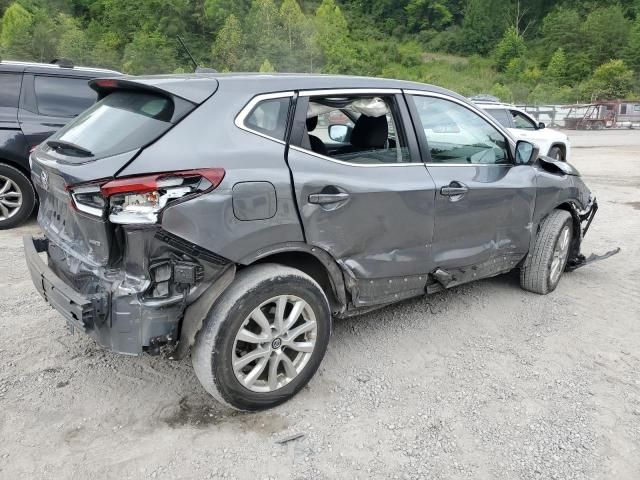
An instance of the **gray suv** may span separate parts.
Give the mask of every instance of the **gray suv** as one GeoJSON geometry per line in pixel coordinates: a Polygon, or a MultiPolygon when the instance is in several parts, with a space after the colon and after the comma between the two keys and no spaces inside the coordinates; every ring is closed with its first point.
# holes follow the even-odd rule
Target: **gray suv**
{"type": "Polygon", "coordinates": [[[175,360],[190,354],[196,373],[204,388],[222,403],[240,410],[258,410],[282,403],[298,392],[316,372],[327,348],[333,319],[518,269],[523,289],[542,294],[555,290],[563,271],[585,264],[580,245],[598,205],[573,166],[538,155],[537,147],[525,141],[516,142],[499,123],[462,97],[444,89],[411,82],[355,77],[294,75],[196,74],[92,80],[100,101],[38,147],[31,155],[32,176],[41,204],[38,218],[44,237],[24,237],[26,257],[36,290],[65,318],[71,330],[80,330],[111,351],[132,355],[162,353],[175,360]]]}

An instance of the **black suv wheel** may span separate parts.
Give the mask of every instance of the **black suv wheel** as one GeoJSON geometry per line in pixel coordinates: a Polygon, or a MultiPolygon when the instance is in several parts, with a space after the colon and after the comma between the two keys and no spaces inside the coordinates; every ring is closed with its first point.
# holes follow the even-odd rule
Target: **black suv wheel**
{"type": "Polygon", "coordinates": [[[31,215],[36,203],[36,198],[34,188],[26,175],[16,168],[6,165],[0,163],[0,229],[6,229],[15,227],[24,221],[31,215]]]}

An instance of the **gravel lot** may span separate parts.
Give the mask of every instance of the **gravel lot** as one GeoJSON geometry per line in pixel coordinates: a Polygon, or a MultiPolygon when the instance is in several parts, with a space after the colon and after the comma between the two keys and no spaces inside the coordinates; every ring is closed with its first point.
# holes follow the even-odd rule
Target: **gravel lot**
{"type": "Polygon", "coordinates": [[[521,291],[514,273],[397,305],[347,321],[337,321],[328,353],[315,379],[293,401],[265,413],[239,414],[220,407],[206,395],[194,376],[189,360],[176,363],[153,357],[131,358],[105,353],[86,337],[68,335],[62,318],[42,301],[31,285],[22,254],[21,235],[39,230],[35,222],[17,230],[0,232],[0,434],[0,479],[66,478],[216,478],[465,479],[639,479],[640,470],[640,135],[637,131],[573,132],[574,162],[597,195],[601,206],[584,245],[585,254],[622,246],[620,255],[566,275],[553,295],[539,296],[521,291]],[[282,445],[276,442],[294,434],[305,435],[282,445]]]}

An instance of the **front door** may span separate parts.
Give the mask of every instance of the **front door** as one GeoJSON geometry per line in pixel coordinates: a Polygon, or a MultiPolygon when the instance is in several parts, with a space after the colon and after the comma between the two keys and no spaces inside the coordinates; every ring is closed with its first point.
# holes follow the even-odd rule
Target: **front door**
{"type": "Polygon", "coordinates": [[[419,139],[423,142],[428,169],[436,185],[436,214],[432,253],[435,266],[447,271],[457,269],[458,283],[510,270],[521,260],[528,251],[531,234],[533,209],[535,202],[535,173],[531,166],[514,164],[508,139],[496,126],[464,103],[443,95],[411,92],[410,104],[418,130],[419,139]]]}
{"type": "Polygon", "coordinates": [[[363,93],[356,91],[326,91],[309,93],[301,92],[297,104],[288,157],[300,214],[307,243],[328,251],[341,265],[357,286],[356,305],[378,304],[422,294],[427,282],[427,274],[432,270],[431,247],[434,219],[434,184],[421,160],[413,130],[405,127],[411,125],[405,101],[400,91],[385,90],[363,93]]]}

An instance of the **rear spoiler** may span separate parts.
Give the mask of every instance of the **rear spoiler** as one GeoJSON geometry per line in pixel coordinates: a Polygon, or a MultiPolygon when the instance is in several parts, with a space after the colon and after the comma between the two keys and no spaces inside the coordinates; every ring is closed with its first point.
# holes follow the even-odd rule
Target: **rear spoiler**
{"type": "Polygon", "coordinates": [[[179,98],[187,101],[193,104],[198,105],[205,101],[215,93],[218,87],[218,82],[214,77],[194,74],[194,75],[138,77],[98,78],[89,81],[89,86],[97,92],[99,100],[116,89],[137,90],[144,90],[179,98]]]}

